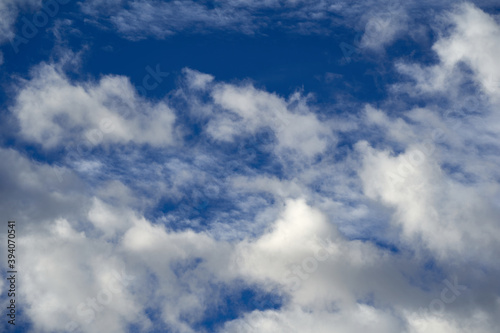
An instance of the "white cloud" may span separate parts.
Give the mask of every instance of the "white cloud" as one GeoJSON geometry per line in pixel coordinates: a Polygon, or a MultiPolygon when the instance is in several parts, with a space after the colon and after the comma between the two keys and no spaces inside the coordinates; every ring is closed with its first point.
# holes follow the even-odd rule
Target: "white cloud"
{"type": "Polygon", "coordinates": [[[429,67],[400,63],[399,69],[413,76],[416,82],[407,86],[402,92],[413,90],[413,96],[449,96],[450,104],[446,109],[431,105],[427,108],[417,108],[398,114],[399,118],[388,117],[384,112],[367,107],[366,120],[369,124],[383,130],[383,141],[388,139],[400,147],[404,147],[404,151],[396,156],[388,149],[372,148],[362,141],[358,145],[364,162],[360,174],[366,195],[396,209],[392,221],[401,227],[406,238],[415,248],[432,250],[441,259],[486,262],[493,265],[500,249],[494,244],[500,233],[497,222],[500,211],[494,202],[499,192],[496,169],[490,167],[498,162],[496,155],[490,153],[486,147],[498,147],[498,127],[500,123],[496,109],[497,102],[495,90],[484,90],[486,77],[494,77],[499,70],[494,60],[500,41],[498,34],[500,27],[490,16],[471,5],[462,5],[449,16],[453,25],[446,35],[442,33],[433,48],[438,54],[440,62],[429,67]],[[472,77],[480,87],[479,93],[464,92],[461,86],[470,76],[460,68],[459,63],[466,63],[472,70],[472,77]],[[483,99],[483,92],[490,96],[489,100],[483,99]]]}
{"type": "Polygon", "coordinates": [[[451,26],[448,35],[442,34],[441,38],[433,45],[433,49],[439,57],[440,63],[427,67],[422,67],[414,64],[400,63],[398,67],[400,71],[411,76],[416,80],[419,91],[426,92],[450,92],[450,87],[456,87],[467,78],[457,66],[463,63],[470,67],[474,74],[473,78],[484,92],[498,103],[497,95],[500,90],[500,69],[496,56],[500,50],[500,40],[499,36],[500,26],[494,18],[471,4],[466,3],[458,6],[455,11],[449,14],[445,23],[451,26]]]}
{"type": "Polygon", "coordinates": [[[97,82],[72,83],[65,75],[57,65],[41,64],[34,70],[32,79],[22,83],[12,110],[19,120],[22,136],[31,141],[37,142],[46,148],[50,148],[71,143],[75,146],[75,150],[91,147],[104,143],[124,143],[131,142],[139,144],[149,144],[153,146],[163,146],[171,144],[174,140],[173,127],[175,116],[169,107],[163,101],[152,103],[140,98],[128,79],[122,76],[105,76],[97,82]]]}
{"type": "MultiPolygon", "coordinates": [[[[40,332],[69,331],[65,328],[68,323],[74,322],[83,328],[83,332],[99,331],[105,328],[113,332],[123,331],[124,317],[134,320],[139,314],[131,302],[132,298],[127,287],[114,292],[109,304],[102,308],[101,315],[97,316],[89,327],[86,318],[77,313],[78,305],[86,302],[88,298],[97,297],[101,290],[108,290],[108,285],[113,279],[113,270],[121,274],[124,263],[123,259],[112,255],[112,245],[92,237],[85,216],[91,206],[90,195],[83,183],[73,172],[67,170],[63,182],[59,181],[57,175],[58,169],[43,163],[37,163],[10,149],[0,149],[0,156],[9,163],[3,165],[0,175],[1,191],[1,209],[9,220],[16,220],[17,261],[18,269],[24,273],[17,276],[19,285],[16,301],[22,306],[34,329],[40,332]]],[[[114,281],[111,287],[116,290],[114,281]]]]}
{"type": "MultiPolygon", "coordinates": [[[[123,261],[112,255],[112,245],[89,238],[82,232],[76,232],[67,220],[59,219],[48,225],[47,231],[19,237],[24,246],[20,250],[25,259],[23,263],[23,275],[20,282],[23,286],[21,292],[20,303],[26,307],[26,312],[32,321],[36,330],[40,332],[51,332],[61,330],[70,331],[70,327],[77,326],[84,332],[100,331],[121,332],[125,330],[127,321],[135,321],[141,316],[140,309],[135,306],[133,296],[129,289],[132,281],[120,281],[115,277],[123,272],[123,261]]],[[[132,275],[129,269],[127,274],[132,275]]]]}
{"type": "Polygon", "coordinates": [[[494,263],[500,249],[496,245],[496,240],[500,235],[500,230],[496,222],[500,212],[489,198],[494,193],[499,193],[499,186],[492,184],[482,184],[466,185],[449,178],[432,157],[424,152],[428,152],[427,147],[419,146],[408,147],[404,154],[392,156],[386,151],[377,151],[363,144],[358,144],[364,156],[364,166],[360,174],[367,196],[373,199],[379,199],[388,205],[397,208],[393,218],[395,223],[402,226],[404,235],[418,248],[422,246],[436,252],[442,259],[459,258],[465,261],[469,260],[494,263]],[[471,249],[470,243],[477,244],[471,249]]]}
{"type": "Polygon", "coordinates": [[[461,62],[464,62],[472,68],[477,81],[483,89],[493,97],[497,97],[500,90],[500,66],[498,63],[496,55],[500,52],[500,24],[492,17],[471,4],[463,4],[456,12],[451,15],[451,19],[455,27],[451,35],[447,37],[440,39],[433,47],[439,56],[444,67],[451,67],[455,66],[461,62]]]}
{"type": "Polygon", "coordinates": [[[215,104],[232,114],[218,114],[207,126],[207,132],[216,139],[226,141],[233,141],[237,135],[246,134],[253,134],[266,127],[270,127],[276,135],[280,148],[285,149],[295,149],[310,157],[325,151],[327,144],[333,141],[332,134],[326,125],[321,123],[314,114],[309,111],[307,104],[307,97],[303,97],[298,92],[290,96],[289,100],[285,100],[274,94],[259,90],[250,85],[237,86],[229,84],[219,84],[211,92],[215,104]]]}
{"type": "Polygon", "coordinates": [[[451,317],[446,317],[429,314],[413,314],[409,316],[409,320],[410,326],[409,333],[439,332],[460,333],[472,332],[485,333],[494,331],[494,327],[487,321],[487,317],[479,311],[471,316],[467,322],[464,322],[451,317]]]}
{"type": "MultiPolygon", "coordinates": [[[[498,24],[479,10],[465,4],[450,16],[454,27],[438,38],[435,48],[440,61],[428,68],[400,62],[399,69],[414,76],[414,81],[392,87],[386,104],[365,106],[360,115],[321,119],[310,99],[297,92],[286,98],[249,85],[217,82],[213,76],[185,69],[185,83],[173,93],[184,98],[208,145],[234,144],[269,128],[276,138],[262,144],[283,169],[279,176],[235,165],[220,153],[174,141],[174,113],[165,100],[153,103],[139,96],[125,76],[105,76],[97,81],[71,81],[57,65],[43,64],[34,69],[32,78],[21,82],[10,110],[18,120],[23,139],[57,149],[98,129],[103,133],[96,145],[135,143],[174,149],[151,165],[138,148],[119,160],[126,175],[89,188],[87,180],[97,181],[109,168],[103,155],[74,163],[74,171],[39,162],[12,149],[0,149],[0,159],[10,162],[0,165],[0,209],[11,219],[21,220],[19,233],[22,255],[21,300],[36,332],[68,331],[67,324],[76,325],[84,332],[124,332],[130,322],[145,330],[164,324],[174,332],[197,332],[208,311],[222,300],[217,287],[238,291],[243,286],[278,296],[283,304],[277,309],[251,309],[220,327],[221,332],[331,332],[333,326],[338,332],[475,332],[496,333],[500,304],[498,275],[500,196],[498,165],[498,124],[496,95],[482,84],[486,73],[495,76],[497,69],[491,54],[496,51],[498,24]],[[166,213],[161,218],[147,217],[158,198],[182,200],[193,206],[197,195],[206,195],[221,205],[214,223],[197,231],[183,226],[202,226],[202,222],[166,213]],[[392,102],[410,90],[413,97],[450,95],[446,108],[430,102],[426,106],[391,109],[392,102]],[[149,181],[134,188],[135,173],[127,169],[127,161],[140,162],[139,173],[149,181]],[[470,75],[482,90],[477,96],[460,88],[470,75]],[[362,139],[353,148],[335,145],[338,132],[354,140],[362,139]],[[125,267],[125,274],[135,277],[126,284],[117,284],[115,273],[125,267]],[[159,323],[152,323],[145,313],[151,309],[159,311],[159,323]],[[251,216],[234,220],[232,212],[256,210],[251,216]],[[387,248],[377,243],[378,227],[386,234],[387,248]],[[465,287],[455,294],[444,279],[465,287]],[[463,73],[459,62],[467,62],[472,74],[463,73]],[[365,240],[348,239],[345,229],[365,240]],[[91,299],[98,300],[99,311],[92,311],[91,299]],[[441,301],[451,293],[456,297],[453,301],[441,301]],[[109,118],[112,131],[100,121],[109,118]],[[431,306],[442,303],[442,312],[431,306]],[[459,83],[446,83],[455,77],[459,83]]],[[[390,31],[382,31],[388,43],[395,37],[390,31]]]]}
{"type": "MultiPolygon", "coordinates": [[[[278,332],[293,329],[300,331],[328,332],[334,324],[341,332],[356,332],[360,330],[392,332],[405,332],[407,320],[413,333],[424,327],[448,327],[462,327],[463,323],[454,318],[441,324],[422,324],[425,315],[416,309],[428,305],[427,294],[406,278],[419,270],[404,257],[378,248],[368,242],[346,240],[327,216],[301,199],[287,201],[280,215],[263,234],[234,243],[218,240],[208,233],[188,230],[175,232],[147,220],[138,213],[126,209],[120,204],[127,203],[131,194],[115,181],[98,191],[100,197],[86,196],[89,203],[71,213],[58,214],[44,219],[41,225],[35,217],[26,219],[25,228],[19,232],[23,252],[22,303],[30,306],[26,311],[37,331],[46,332],[65,330],[76,325],[84,332],[102,331],[123,332],[127,323],[135,323],[144,328],[154,325],[144,315],[145,308],[160,309],[161,320],[179,332],[195,332],[192,326],[202,315],[215,296],[212,285],[219,283],[236,286],[242,281],[285,296],[283,307],[277,310],[253,311],[225,324],[223,332],[278,332]],[[116,273],[133,276],[122,285],[116,279],[116,273]],[[91,225],[104,232],[95,234],[91,225]],[[99,310],[92,310],[93,300],[99,310]]],[[[62,195],[78,205],[83,201],[78,196],[70,197],[63,186],[52,176],[60,195],[51,197],[52,202],[62,195]]],[[[18,156],[19,169],[23,165],[39,173],[44,170],[51,171],[47,165],[38,165],[18,156]]],[[[34,188],[16,186],[31,178],[26,175],[9,186],[23,189],[19,196],[28,195],[34,188]]],[[[440,290],[431,283],[431,295],[439,295],[440,290]]],[[[483,325],[489,325],[491,318],[483,313],[483,325]]],[[[39,182],[47,177],[42,172],[33,187],[39,182]]],[[[468,323],[466,327],[477,328],[480,324],[468,323]]],[[[33,193],[39,198],[46,193],[33,193]]],[[[465,295],[463,305],[468,306],[465,295]]]]}
{"type": "Polygon", "coordinates": [[[211,75],[203,73],[187,68],[186,67],[183,71],[183,72],[186,77],[186,81],[191,89],[204,89],[202,90],[209,88],[207,87],[214,79],[215,78],[211,75]]]}
{"type": "Polygon", "coordinates": [[[380,12],[369,13],[360,43],[360,47],[379,51],[394,41],[399,36],[408,30],[408,15],[404,6],[398,2],[391,2],[388,8],[382,7],[380,12]]]}
{"type": "Polygon", "coordinates": [[[291,332],[313,332],[324,333],[331,332],[334,327],[336,332],[343,333],[370,332],[402,332],[402,325],[395,320],[390,314],[376,309],[368,305],[360,304],[352,309],[341,311],[317,311],[311,312],[297,307],[286,311],[274,311],[270,310],[262,312],[255,311],[244,318],[226,324],[225,328],[222,332],[226,333],[233,332],[242,332],[246,333],[257,332],[269,333],[274,332],[280,333],[291,332]]]}

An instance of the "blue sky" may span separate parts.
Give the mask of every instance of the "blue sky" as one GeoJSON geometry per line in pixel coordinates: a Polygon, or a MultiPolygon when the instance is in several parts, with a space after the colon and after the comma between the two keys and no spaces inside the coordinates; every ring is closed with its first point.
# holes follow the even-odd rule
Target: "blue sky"
{"type": "MultiPolygon", "coordinates": [[[[0,158],[0,206],[4,220],[17,220],[18,268],[17,325],[2,322],[2,330],[16,332],[333,332],[396,332],[493,333],[500,324],[499,244],[500,190],[499,158],[500,107],[500,23],[498,2],[492,1],[457,2],[451,1],[263,1],[57,0],[0,0],[0,158]]],[[[0,283],[2,305],[8,303],[6,279],[0,283]]]]}

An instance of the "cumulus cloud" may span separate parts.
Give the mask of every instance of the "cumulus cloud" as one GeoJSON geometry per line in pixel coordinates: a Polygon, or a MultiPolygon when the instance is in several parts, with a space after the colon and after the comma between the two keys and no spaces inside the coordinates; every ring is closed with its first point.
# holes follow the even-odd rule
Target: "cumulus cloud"
{"type": "MultiPolygon", "coordinates": [[[[107,143],[125,143],[130,142],[155,146],[171,145],[175,139],[174,132],[175,113],[168,105],[167,101],[152,103],[139,96],[127,78],[122,76],[105,76],[97,82],[71,82],[58,65],[41,64],[33,71],[31,80],[22,81],[18,90],[16,102],[11,111],[19,121],[21,133],[27,140],[36,142],[47,148],[53,148],[77,140],[89,146],[95,146],[107,143]]],[[[186,69],[186,81],[190,90],[189,94],[196,96],[197,91],[208,93],[212,100],[209,104],[201,105],[202,109],[211,110],[205,132],[216,141],[234,141],[237,136],[246,135],[254,135],[266,128],[270,128],[276,136],[279,148],[299,150],[302,154],[309,156],[324,152],[328,144],[335,142],[332,132],[307,108],[308,97],[296,92],[286,100],[276,95],[257,89],[250,84],[237,85],[221,83],[209,85],[215,79],[209,75],[186,69]]]]}
{"type": "Polygon", "coordinates": [[[147,144],[158,146],[171,144],[174,140],[173,127],[175,116],[166,103],[161,101],[156,103],[149,102],[140,97],[135,89],[126,77],[109,75],[103,77],[97,82],[72,83],[58,65],[42,64],[33,70],[31,80],[22,82],[17,94],[16,102],[12,109],[13,114],[19,119],[21,133],[26,139],[39,143],[48,149],[63,144],[67,144],[69,140],[79,140],[74,144],[83,144],[93,146],[109,142],[147,144]]]}
{"type": "Polygon", "coordinates": [[[364,157],[364,167],[360,174],[365,187],[365,192],[370,198],[377,199],[396,208],[394,222],[401,225],[405,236],[413,240],[417,248],[421,246],[429,248],[445,259],[460,257],[462,260],[487,261],[493,264],[499,249],[495,246],[500,230],[496,220],[500,212],[490,197],[498,195],[498,186],[494,184],[466,184],[448,177],[435,160],[424,154],[427,150],[422,146],[411,146],[402,154],[393,157],[386,151],[376,151],[360,142],[360,148],[364,157]],[[472,249],[469,244],[476,244],[472,249]]]}
{"type": "Polygon", "coordinates": [[[104,329],[113,332],[119,332],[126,329],[126,321],[137,321],[142,315],[140,311],[134,304],[133,296],[130,290],[130,285],[134,278],[124,267],[122,259],[112,255],[113,248],[108,244],[86,237],[85,232],[76,232],[66,219],[59,219],[48,225],[46,231],[20,238],[24,245],[23,254],[27,259],[24,264],[27,268],[21,282],[24,287],[22,298],[27,312],[39,332],[50,332],[62,330],[71,331],[78,327],[87,332],[104,329]]]}
{"type": "Polygon", "coordinates": [[[456,86],[465,80],[469,79],[459,65],[464,64],[473,70],[473,79],[483,91],[498,102],[497,98],[500,87],[500,71],[495,56],[500,46],[500,41],[498,37],[499,26],[497,21],[492,17],[471,4],[463,4],[447,15],[447,19],[442,23],[449,26],[448,34],[443,36],[433,45],[433,49],[439,57],[439,64],[430,66],[421,66],[417,64],[399,63],[398,67],[401,72],[410,76],[417,82],[416,87],[419,92],[450,92],[450,86],[456,86]]]}
{"type": "Polygon", "coordinates": [[[414,64],[400,64],[400,70],[411,75],[420,94],[446,94],[454,98],[448,110],[433,106],[426,108],[415,108],[392,119],[382,112],[367,107],[367,121],[374,126],[385,130],[393,143],[391,147],[405,147],[404,152],[396,155],[390,151],[374,149],[361,141],[358,146],[364,159],[364,165],[360,173],[366,195],[397,209],[392,221],[401,225],[406,236],[412,238],[418,248],[422,246],[438,253],[441,258],[461,257],[465,260],[483,260],[493,262],[499,250],[494,244],[499,232],[497,221],[498,207],[491,199],[498,195],[498,183],[492,180],[496,177],[496,171],[480,167],[486,163],[496,163],[498,158],[482,147],[489,144],[497,146],[498,140],[497,132],[498,116],[494,109],[497,102],[494,90],[484,90],[487,75],[494,77],[497,70],[489,58],[499,40],[495,31],[500,27],[492,18],[472,5],[461,5],[450,17],[453,26],[447,35],[443,35],[433,47],[440,59],[439,64],[424,68],[414,64]],[[457,82],[448,85],[449,79],[458,77],[461,82],[472,79],[478,84],[478,90],[463,97],[463,90],[457,82]],[[471,67],[473,73],[472,78],[459,67],[460,62],[471,67]],[[468,47],[475,42],[475,47],[468,47]],[[472,249],[469,244],[476,244],[472,249]],[[455,170],[450,170],[451,164],[455,170]]]}
{"type": "Polygon", "coordinates": [[[433,47],[439,56],[442,65],[445,69],[454,67],[463,62],[474,70],[474,77],[482,89],[492,96],[497,96],[500,89],[500,68],[495,56],[500,50],[500,39],[498,35],[500,31],[500,26],[495,19],[471,4],[464,4],[458,8],[455,12],[450,15],[451,22],[454,26],[452,34],[439,40],[433,47]]]}
{"type": "MultiPolygon", "coordinates": [[[[484,80],[500,78],[496,61],[499,26],[493,17],[470,4],[456,6],[436,27],[435,62],[427,65],[396,59],[396,69],[402,74],[390,88],[386,100],[375,105],[360,103],[356,114],[320,112],[322,107],[301,90],[285,97],[259,88],[247,81],[229,83],[193,69],[184,69],[178,88],[155,102],[139,95],[126,76],[106,75],[98,79],[72,80],[60,64],[43,63],[33,68],[30,78],[18,80],[8,111],[19,126],[13,129],[20,137],[10,148],[0,148],[0,181],[0,207],[10,219],[17,219],[22,268],[20,303],[35,332],[126,332],[132,327],[145,331],[200,332],[332,332],[332,327],[339,332],[497,332],[500,304],[498,275],[500,196],[499,180],[497,90],[488,88],[484,80]],[[47,161],[30,152],[19,152],[26,145],[39,144],[41,153],[57,151],[83,140],[100,151],[90,158],[70,162],[55,153],[47,161]],[[231,296],[243,294],[246,289],[274,304],[251,306],[224,311],[231,296]],[[225,313],[212,328],[203,327],[219,311],[225,313]]],[[[183,4],[198,17],[185,16],[173,28],[184,30],[193,22],[219,28],[231,27],[237,19],[231,8],[219,13],[200,4],[135,1],[112,19],[124,34],[140,38],[144,22],[152,18],[152,31],[158,38],[172,32],[157,23],[164,14],[169,18],[183,4]],[[135,22],[130,13],[144,9],[135,22]],[[121,20],[133,20],[128,31],[121,20]]],[[[390,20],[362,38],[366,47],[376,48],[374,35],[381,35],[382,45],[389,45],[398,35],[390,20]]],[[[94,16],[90,6],[116,11],[126,1],[93,1],[82,5],[94,16]]],[[[266,8],[280,5],[274,2],[238,2],[235,6],[266,8]]],[[[291,8],[322,8],[327,5],[296,2],[285,4],[291,8]]],[[[329,4],[330,11],[338,11],[343,3],[329,4]]],[[[410,24],[402,18],[395,26],[410,24]]]]}
{"type": "Polygon", "coordinates": [[[216,119],[208,123],[207,130],[212,137],[219,140],[233,140],[236,135],[247,132],[253,134],[262,127],[270,127],[275,133],[281,147],[300,150],[305,155],[312,156],[325,151],[330,133],[328,127],[320,122],[315,115],[307,110],[307,100],[298,93],[293,94],[287,102],[273,94],[257,90],[252,85],[242,86],[223,84],[215,87],[211,94],[214,100],[215,105],[231,112],[233,116],[218,115],[216,119]]]}

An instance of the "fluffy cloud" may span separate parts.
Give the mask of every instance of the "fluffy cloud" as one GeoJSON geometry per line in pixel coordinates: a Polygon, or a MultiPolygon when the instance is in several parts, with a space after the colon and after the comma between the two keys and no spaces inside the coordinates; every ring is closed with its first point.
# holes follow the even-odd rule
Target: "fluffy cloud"
{"type": "Polygon", "coordinates": [[[471,4],[463,4],[447,15],[447,19],[442,23],[447,25],[449,30],[448,34],[443,36],[432,46],[439,58],[439,64],[427,67],[416,64],[399,63],[398,67],[401,72],[409,75],[417,82],[416,87],[419,92],[450,92],[451,87],[457,89],[459,84],[468,79],[460,65],[465,65],[473,70],[473,79],[482,90],[498,103],[497,97],[500,86],[500,70],[495,55],[499,52],[500,42],[498,35],[500,28],[494,18],[471,4]]]}
{"type": "Polygon", "coordinates": [[[149,144],[153,146],[162,146],[171,144],[174,139],[173,132],[173,125],[176,117],[165,102],[150,103],[139,96],[127,78],[120,76],[106,76],[95,82],[72,83],[65,75],[57,65],[41,64],[33,71],[31,80],[23,82],[19,89],[15,104],[11,110],[19,120],[22,135],[27,139],[38,143],[46,148],[50,148],[76,140],[76,148],[80,146],[94,146],[104,143],[126,143],[149,144]]]}
{"type": "MultiPolygon", "coordinates": [[[[498,275],[500,196],[499,180],[497,93],[484,84],[486,77],[499,78],[494,56],[498,45],[498,25],[493,18],[471,5],[461,5],[437,27],[436,62],[428,66],[398,61],[397,70],[409,75],[392,86],[384,104],[360,106],[360,114],[325,116],[308,96],[298,92],[286,97],[260,89],[251,84],[219,82],[213,76],[185,68],[179,88],[160,101],[152,102],[138,95],[126,77],[107,75],[97,80],[71,81],[60,65],[43,63],[33,69],[31,78],[19,82],[9,110],[19,125],[20,140],[13,143],[13,148],[1,148],[0,191],[2,212],[18,221],[22,269],[20,302],[35,331],[126,332],[132,326],[144,331],[200,332],[213,313],[223,309],[226,296],[247,290],[280,300],[273,306],[236,309],[212,330],[223,332],[332,332],[332,327],[339,332],[497,332],[500,304],[498,275]],[[56,154],[49,162],[35,161],[36,156],[15,151],[20,145],[36,143],[49,153],[86,138],[92,147],[108,148],[89,159],[70,162],[56,154]],[[177,115],[181,104],[183,115],[199,127],[199,141],[190,139],[192,128],[177,115]],[[256,168],[250,164],[260,155],[269,159],[256,168]],[[195,213],[205,210],[204,219],[195,213]]],[[[397,37],[388,25],[381,33],[386,46],[397,37]]],[[[134,11],[152,4],[143,0],[128,8],[134,11]]],[[[143,29],[134,23],[126,34],[134,35],[143,29]]],[[[139,19],[145,21],[155,10],[151,7],[139,19]]],[[[258,2],[255,7],[275,6],[275,2],[258,2]]],[[[179,22],[181,29],[195,19],[179,22]]],[[[219,24],[206,15],[209,26],[219,24]]],[[[364,44],[374,46],[367,33],[364,44]]]]}
{"type": "Polygon", "coordinates": [[[368,197],[381,201],[388,205],[396,208],[396,213],[393,218],[395,223],[402,226],[404,235],[414,242],[417,248],[422,246],[436,252],[443,259],[458,258],[462,260],[483,261],[493,264],[499,250],[495,241],[500,235],[500,228],[496,222],[500,212],[492,199],[498,196],[499,192],[498,184],[464,184],[447,176],[434,159],[428,158],[427,151],[423,146],[411,146],[402,154],[393,157],[386,151],[377,151],[362,143],[358,147],[364,156],[364,167],[360,174],[368,197]],[[476,244],[471,249],[470,244],[476,244]]]}
{"type": "Polygon", "coordinates": [[[500,26],[495,19],[471,4],[464,4],[455,12],[450,15],[450,20],[454,25],[454,29],[451,35],[441,39],[433,46],[441,61],[441,66],[445,68],[452,68],[463,62],[474,70],[474,77],[480,86],[495,99],[500,91],[500,66],[495,56],[500,50],[500,26]]]}
{"type": "MultiPolygon", "coordinates": [[[[91,332],[105,328],[111,332],[124,332],[128,323],[134,323],[146,330],[158,325],[180,332],[196,332],[194,328],[212,304],[210,299],[220,297],[213,289],[214,285],[223,284],[237,289],[241,281],[269,292],[277,292],[286,300],[282,308],[274,310],[257,310],[242,314],[236,319],[225,324],[221,332],[279,332],[288,330],[326,332],[334,325],[342,332],[355,332],[361,329],[390,332],[418,332],[428,327],[456,329],[464,324],[448,311],[445,318],[428,315],[425,309],[442,287],[437,281],[425,283],[432,292],[425,292],[405,277],[414,275],[419,269],[414,257],[411,265],[404,254],[393,253],[366,242],[345,239],[325,214],[309,205],[302,199],[287,201],[278,218],[260,235],[229,243],[218,239],[206,232],[174,231],[152,223],[136,212],[119,210],[120,203],[126,203],[130,194],[115,196],[124,190],[123,185],[114,183],[96,192],[97,197],[87,194],[88,204],[81,209],[49,217],[41,225],[34,219],[27,219],[19,233],[22,246],[23,269],[21,301],[38,332],[51,332],[56,330],[91,332]],[[150,308],[158,309],[162,321],[153,323],[144,314],[150,308]]],[[[488,331],[490,320],[487,313],[479,311],[476,315],[484,319],[465,323],[472,329],[488,331]]],[[[53,171],[50,166],[33,164],[25,158],[17,157],[20,163],[40,174],[41,170],[53,171]]],[[[60,184],[57,193],[77,205],[82,198],[68,196],[68,189],[60,184]]],[[[27,177],[13,180],[13,186],[26,181],[27,177]]],[[[458,302],[469,308],[467,295],[458,302]]],[[[30,186],[21,195],[34,191],[30,186]]],[[[59,184],[53,175],[54,184],[59,184]]],[[[49,199],[56,202],[57,196],[49,199]]]]}
{"type": "Polygon", "coordinates": [[[135,306],[130,286],[135,277],[124,266],[122,259],[112,255],[112,245],[85,236],[85,232],[76,232],[66,219],[59,219],[48,225],[47,231],[19,238],[23,244],[22,255],[26,259],[22,266],[26,268],[20,282],[24,287],[21,293],[21,300],[36,329],[41,332],[71,331],[78,327],[87,332],[104,329],[113,332],[125,331],[127,321],[137,321],[142,315],[140,309],[135,306]]]}
{"type": "Polygon", "coordinates": [[[321,123],[307,108],[307,100],[298,93],[293,94],[287,102],[273,94],[257,90],[252,85],[238,86],[223,84],[215,87],[211,93],[215,104],[232,113],[229,117],[223,113],[219,115],[207,125],[207,131],[214,139],[233,141],[235,136],[246,132],[252,134],[264,127],[270,127],[277,137],[280,147],[298,150],[308,157],[325,151],[331,132],[326,125],[321,123]]]}
{"type": "Polygon", "coordinates": [[[360,42],[360,47],[378,51],[382,49],[387,45],[394,41],[398,36],[402,34],[407,30],[408,26],[409,15],[406,8],[400,2],[391,2],[388,7],[382,7],[380,12],[375,12],[368,15],[367,21],[360,42]]]}
{"type": "Polygon", "coordinates": [[[364,142],[357,143],[365,164],[360,172],[366,195],[397,209],[392,221],[402,226],[403,234],[418,248],[426,248],[436,252],[443,259],[460,257],[464,260],[494,262],[499,250],[495,243],[500,231],[497,221],[500,212],[495,202],[499,192],[496,170],[485,166],[498,163],[497,157],[484,147],[488,145],[498,146],[498,115],[495,111],[496,99],[495,89],[486,89],[486,77],[496,77],[497,67],[490,58],[499,44],[498,33],[499,25],[488,15],[471,5],[463,5],[450,15],[452,30],[437,41],[433,47],[440,59],[440,63],[427,68],[409,64],[400,64],[400,70],[412,74],[416,82],[417,94],[446,94],[453,97],[448,110],[435,106],[427,108],[416,108],[400,114],[398,118],[394,119],[375,109],[368,107],[366,113],[368,123],[387,132],[385,138],[391,140],[392,146],[404,147],[404,152],[396,155],[389,150],[374,149],[364,142]],[[465,92],[459,85],[469,79],[469,75],[461,70],[459,64],[465,64],[472,69],[472,78],[478,85],[478,91],[459,96],[465,92]],[[458,77],[458,82],[448,84],[449,79],[458,77]]]}
{"type": "MultiPolygon", "coordinates": [[[[116,76],[105,76],[97,82],[71,82],[57,65],[42,64],[35,69],[29,81],[23,81],[19,88],[15,104],[11,110],[19,121],[22,136],[47,148],[52,148],[70,143],[76,144],[76,148],[81,149],[108,143],[125,143],[130,142],[155,146],[165,146],[173,143],[175,114],[164,100],[153,104],[140,97],[126,77],[116,76]]],[[[202,109],[212,110],[206,129],[207,134],[217,141],[234,141],[235,137],[243,135],[252,136],[269,127],[276,137],[280,149],[296,149],[306,156],[312,156],[324,152],[328,144],[334,144],[335,140],[327,125],[321,123],[315,115],[310,112],[307,105],[308,98],[296,93],[286,100],[274,94],[259,90],[250,85],[210,84],[214,77],[186,69],[186,79],[189,85],[189,94],[195,97],[199,89],[210,95],[212,100],[210,104],[201,105],[202,109]]]]}

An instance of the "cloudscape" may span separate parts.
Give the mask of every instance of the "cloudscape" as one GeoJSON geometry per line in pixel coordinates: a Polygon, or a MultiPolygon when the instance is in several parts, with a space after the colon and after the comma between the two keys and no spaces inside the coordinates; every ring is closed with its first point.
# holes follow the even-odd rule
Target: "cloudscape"
{"type": "Polygon", "coordinates": [[[463,1],[227,0],[213,1],[113,0],[0,0],[0,215],[2,332],[51,332],[286,333],[499,333],[500,321],[500,2],[492,0],[463,1]]]}

